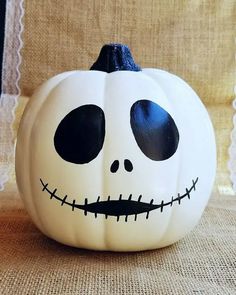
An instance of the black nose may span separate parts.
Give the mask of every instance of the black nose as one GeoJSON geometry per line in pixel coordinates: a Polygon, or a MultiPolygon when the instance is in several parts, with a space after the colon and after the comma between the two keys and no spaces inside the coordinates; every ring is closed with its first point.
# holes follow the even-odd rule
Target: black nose
{"type": "Polygon", "coordinates": [[[115,160],[112,164],[110,168],[110,171],[113,173],[117,172],[117,171],[119,168],[119,161],[117,160],[115,160]]]}
{"type": "MultiPolygon", "coordinates": [[[[126,159],[124,161],[124,167],[127,172],[131,172],[133,170],[133,166],[130,160],[126,159]]],[[[110,168],[110,170],[112,173],[116,173],[118,171],[119,167],[119,162],[118,160],[114,160],[110,168]]]]}
{"type": "Polygon", "coordinates": [[[133,170],[133,166],[130,160],[126,159],[124,161],[124,166],[126,171],[131,172],[133,170]]]}

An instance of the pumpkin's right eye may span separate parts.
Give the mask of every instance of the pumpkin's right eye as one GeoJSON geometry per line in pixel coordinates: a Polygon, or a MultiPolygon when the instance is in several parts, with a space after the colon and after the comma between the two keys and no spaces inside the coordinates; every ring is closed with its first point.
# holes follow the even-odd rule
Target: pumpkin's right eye
{"type": "Polygon", "coordinates": [[[152,101],[143,99],[135,102],[132,106],[130,112],[130,122],[131,126],[136,142],[140,149],[146,156],[152,160],[156,161],[160,161],[165,160],[171,157],[176,151],[178,146],[179,140],[179,134],[178,129],[173,119],[169,113],[156,103],[152,101]]]}
{"type": "Polygon", "coordinates": [[[65,116],[59,124],[56,130],[54,137],[54,145],[57,152],[62,159],[68,162],[79,164],[83,164],[88,163],[97,157],[99,153],[103,146],[105,134],[105,116],[103,110],[99,107],[95,105],[89,104],[78,107],[73,110],[65,116]]]}

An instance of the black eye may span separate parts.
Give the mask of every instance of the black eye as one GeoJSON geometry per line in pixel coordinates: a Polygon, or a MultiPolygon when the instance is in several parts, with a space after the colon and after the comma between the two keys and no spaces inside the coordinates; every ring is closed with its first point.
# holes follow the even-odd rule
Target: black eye
{"type": "Polygon", "coordinates": [[[151,101],[147,100],[139,100],[132,105],[130,113],[130,122],[133,133],[136,141],[139,147],[144,154],[149,158],[153,160],[158,161],[165,160],[171,157],[176,151],[178,146],[179,138],[179,133],[176,125],[173,119],[168,112],[167,112],[157,104],[151,101]]]}
{"type": "Polygon", "coordinates": [[[72,111],[65,116],[58,126],[54,138],[54,142],[55,148],[60,157],[66,161],[71,162],[77,164],[82,164],[87,163],[91,161],[96,158],[102,148],[104,140],[105,134],[105,118],[103,110],[99,107],[95,105],[84,105],[77,108],[72,111]]]}

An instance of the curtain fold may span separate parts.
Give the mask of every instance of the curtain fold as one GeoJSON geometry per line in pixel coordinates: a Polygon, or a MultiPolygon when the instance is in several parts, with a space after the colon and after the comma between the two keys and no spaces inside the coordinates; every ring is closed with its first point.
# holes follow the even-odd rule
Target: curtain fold
{"type": "Polygon", "coordinates": [[[9,173],[14,167],[14,132],[12,126],[15,116],[14,114],[17,103],[17,99],[20,93],[19,82],[20,76],[20,72],[19,68],[21,63],[21,56],[20,51],[22,47],[22,41],[21,36],[23,29],[22,21],[23,13],[23,0],[11,1],[13,0],[6,0],[5,21],[5,29],[3,49],[1,89],[0,104],[0,190],[2,190],[9,177],[9,173]]]}

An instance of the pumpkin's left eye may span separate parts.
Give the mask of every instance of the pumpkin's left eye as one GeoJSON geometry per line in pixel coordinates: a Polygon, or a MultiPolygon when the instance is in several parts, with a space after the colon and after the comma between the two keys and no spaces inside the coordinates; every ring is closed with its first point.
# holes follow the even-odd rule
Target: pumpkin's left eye
{"type": "Polygon", "coordinates": [[[56,150],[60,157],[66,161],[71,162],[77,164],[84,164],[89,162],[96,158],[103,146],[105,134],[105,118],[103,110],[99,107],[95,105],[90,105],[81,106],[73,110],[65,116],[59,124],[56,130],[54,137],[54,145],[56,150]]]}

